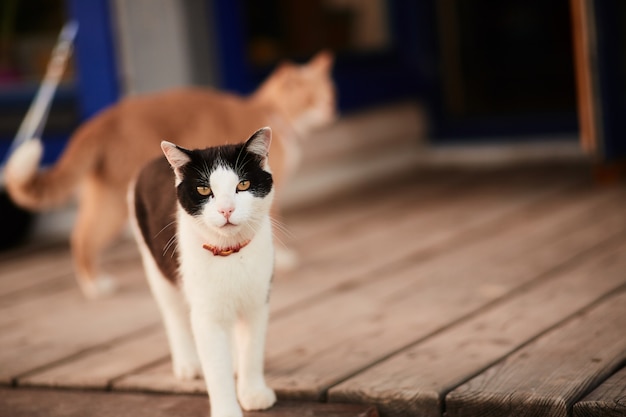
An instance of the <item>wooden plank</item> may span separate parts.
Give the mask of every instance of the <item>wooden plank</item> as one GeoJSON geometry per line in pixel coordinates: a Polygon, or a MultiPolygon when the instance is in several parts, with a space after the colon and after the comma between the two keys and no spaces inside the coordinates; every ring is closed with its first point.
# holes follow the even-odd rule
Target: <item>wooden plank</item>
{"type": "MultiPolygon", "coordinates": [[[[30,253],[20,255],[14,259],[6,258],[0,261],[0,307],[15,303],[18,299],[31,296],[38,293],[50,291],[55,291],[77,285],[74,279],[74,274],[70,251],[66,245],[58,245],[51,247],[37,248],[30,253]]],[[[103,254],[103,263],[112,274],[122,269],[129,263],[139,262],[139,254],[135,244],[127,239],[118,242],[111,248],[103,254]]]]}
{"type": "Polygon", "coordinates": [[[573,417],[621,417],[626,416],[626,366],[613,375],[601,385],[583,399],[574,405],[573,412],[573,417]]]}
{"type": "Polygon", "coordinates": [[[413,201],[406,201],[401,211],[370,219],[366,224],[350,225],[338,229],[324,240],[316,242],[308,241],[300,252],[308,255],[302,266],[288,276],[277,276],[271,307],[273,312],[298,305],[321,293],[350,283],[386,265],[392,268],[403,261],[444,253],[455,246],[481,238],[499,227],[506,227],[505,222],[516,215],[524,214],[530,205],[544,203],[552,198],[555,203],[562,197],[558,193],[572,183],[542,184],[524,184],[514,178],[506,178],[511,181],[497,182],[465,189],[445,198],[422,201],[419,196],[413,196],[413,201]]]}
{"type": "Polygon", "coordinates": [[[492,190],[505,184],[520,191],[523,186],[528,189],[570,184],[574,181],[586,181],[580,170],[567,170],[567,174],[557,179],[554,175],[547,175],[543,169],[534,170],[504,169],[474,170],[470,169],[456,170],[448,168],[438,169],[417,170],[392,180],[378,181],[347,191],[342,195],[320,201],[313,205],[287,212],[286,229],[292,234],[295,241],[307,241],[321,234],[335,231],[339,227],[354,223],[362,223],[368,217],[377,217],[391,213],[406,204],[433,204],[433,200],[444,202],[456,197],[459,192],[466,196],[472,191],[481,193],[487,189],[492,190]]]}
{"type": "Polygon", "coordinates": [[[595,254],[560,271],[552,277],[520,292],[480,314],[473,317],[395,355],[379,364],[332,388],[328,396],[330,401],[366,403],[375,403],[384,416],[415,416],[440,417],[443,407],[443,399],[448,392],[495,363],[525,343],[579,310],[626,283],[626,236],[621,241],[598,249],[595,254]]]}
{"type": "Polygon", "coordinates": [[[513,170],[507,170],[503,172],[471,172],[439,174],[433,179],[433,173],[415,173],[407,179],[400,180],[397,184],[373,184],[368,188],[340,199],[332,200],[299,213],[287,226],[292,233],[296,242],[304,244],[307,255],[306,261],[311,259],[311,251],[315,254],[321,249],[327,252],[335,252],[335,248],[342,246],[341,240],[346,233],[350,235],[357,231],[363,233],[371,233],[370,228],[384,227],[397,218],[400,213],[408,212],[416,217],[416,222],[423,216],[428,218],[442,211],[454,213],[456,217],[471,212],[473,207],[466,204],[478,204],[488,198],[492,200],[488,208],[494,208],[494,200],[501,202],[509,196],[515,200],[521,197],[530,200],[538,194],[542,196],[554,189],[581,183],[580,173],[571,175],[565,181],[562,177],[556,182],[553,175],[540,175],[541,172],[513,170]],[[326,249],[329,243],[334,245],[333,249],[326,249]]]}
{"type": "MultiPolygon", "coordinates": [[[[21,292],[10,297],[3,299],[0,305],[0,329],[9,325],[14,326],[18,320],[31,319],[36,316],[45,315],[49,315],[50,307],[49,302],[53,305],[60,303],[63,304],[62,299],[68,297],[72,299],[80,300],[80,304],[91,304],[82,295],[77,285],[73,282],[71,286],[68,284],[53,288],[56,291],[42,291],[49,288],[44,285],[41,291],[33,288],[23,293],[21,292]]],[[[136,262],[121,265],[117,265],[111,270],[116,274],[117,282],[120,286],[120,292],[147,291],[147,284],[145,278],[143,278],[143,269],[138,259],[136,262]]],[[[94,302],[97,304],[100,300],[94,302]]]]}
{"type": "MultiPolygon", "coordinates": [[[[297,252],[299,256],[298,270],[307,265],[319,249],[341,230],[359,225],[368,224],[385,213],[395,212],[398,208],[402,208],[402,200],[395,197],[393,193],[389,193],[389,197],[371,202],[366,201],[362,196],[356,196],[352,199],[340,199],[339,201],[330,203],[333,209],[328,212],[328,205],[325,213],[322,209],[306,213],[288,216],[280,226],[282,230],[278,244],[282,244],[297,252]],[[313,253],[308,252],[312,249],[313,253]]],[[[433,196],[439,193],[443,193],[451,188],[438,184],[440,186],[427,189],[425,187],[413,186],[409,188],[420,194],[433,196]]],[[[294,275],[293,271],[278,271],[280,276],[285,275],[289,278],[294,275]]]]}
{"type": "MultiPolygon", "coordinates": [[[[570,196],[578,204],[569,204],[567,197],[560,200],[562,207],[557,209],[549,204],[535,207],[506,228],[501,228],[471,245],[449,251],[443,256],[417,262],[411,261],[396,267],[390,266],[389,271],[328,293],[323,297],[271,319],[267,347],[267,374],[270,382],[284,398],[319,398],[326,388],[400,349],[475,311],[536,279],[547,271],[560,266],[626,228],[626,218],[614,209],[624,203],[624,193],[619,190],[606,193],[593,193],[585,198],[575,193],[570,196]],[[591,222],[597,216],[600,220],[591,222]]],[[[146,370],[137,375],[129,375],[118,382],[120,388],[132,380],[134,389],[161,390],[163,386],[155,387],[157,378],[146,370]]],[[[178,383],[177,390],[195,392],[197,386],[178,383]]],[[[276,288],[284,284],[277,281],[276,288]]],[[[379,264],[387,260],[379,258],[379,264]]],[[[337,277],[331,274],[327,279],[337,277]]]]}
{"type": "Polygon", "coordinates": [[[159,361],[169,360],[169,347],[162,326],[159,324],[148,331],[133,335],[116,343],[106,344],[55,366],[19,379],[19,386],[36,386],[74,388],[107,389],[112,383],[116,379],[159,361]]]}
{"type": "MultiPolygon", "coordinates": [[[[380,233],[380,229],[388,229],[390,225],[400,223],[408,216],[414,221],[419,222],[424,216],[424,222],[428,223],[442,215],[442,211],[457,218],[462,217],[473,211],[483,214],[485,199],[490,202],[488,208],[507,208],[506,202],[509,196],[518,205],[523,201],[529,201],[538,196],[543,197],[548,193],[580,182],[578,176],[566,181],[537,183],[516,171],[502,177],[490,178],[490,174],[485,173],[462,176],[458,174],[449,178],[430,180],[427,187],[414,180],[391,187],[380,185],[379,188],[390,188],[394,192],[390,195],[388,190],[380,190],[375,186],[370,189],[362,191],[362,195],[351,199],[345,205],[335,208],[335,202],[331,202],[334,213],[329,220],[328,207],[317,216],[304,221],[317,233],[316,240],[309,235],[303,236],[310,257],[311,249],[314,257],[320,253],[335,253],[338,248],[342,247],[342,238],[358,233],[380,233]],[[478,206],[478,210],[474,210],[474,205],[478,206]],[[496,201],[501,204],[492,204],[496,201]]],[[[492,212],[488,209],[483,215],[489,216],[492,212]]]]}
{"type": "Polygon", "coordinates": [[[626,328],[626,291],[621,291],[595,307],[575,317],[562,326],[528,344],[503,361],[451,392],[446,399],[446,412],[449,417],[461,416],[468,417],[489,415],[566,417],[575,401],[591,388],[597,386],[626,359],[626,340],[622,331],[626,328]]]}
{"type": "Polygon", "coordinates": [[[204,380],[202,379],[180,381],[174,376],[171,361],[169,359],[160,363],[137,372],[131,373],[113,382],[112,386],[113,390],[155,392],[160,393],[195,394],[206,394],[207,392],[204,380]]]}
{"type": "MultiPolygon", "coordinates": [[[[372,183],[366,188],[355,190],[344,196],[323,202],[305,210],[300,210],[297,215],[289,218],[284,226],[287,243],[301,254],[297,271],[286,274],[288,280],[297,274],[299,279],[303,272],[301,271],[319,263],[319,252],[336,253],[336,248],[345,249],[346,238],[349,239],[365,225],[374,225],[366,232],[373,233],[376,227],[381,228],[380,221],[392,213],[396,216],[409,210],[414,211],[414,207],[420,203],[421,213],[426,213],[430,210],[422,205],[445,207],[444,201],[449,201],[451,196],[457,196],[460,190],[467,190],[469,186],[476,188],[477,194],[492,181],[480,182],[486,177],[485,173],[470,173],[463,175],[447,172],[439,175],[435,178],[420,176],[415,173],[392,184],[384,183],[372,183]],[[372,198],[372,190],[375,190],[375,198],[372,198]]],[[[282,279],[285,271],[279,271],[277,279],[282,279]]],[[[468,193],[462,193],[467,197],[468,193]]]]}
{"type": "Polygon", "coordinates": [[[71,280],[72,268],[71,260],[68,255],[68,249],[64,246],[52,248],[47,248],[41,251],[35,252],[27,256],[21,256],[16,259],[5,259],[0,264],[0,304],[20,291],[31,287],[36,286],[51,280],[71,280]]]}
{"type": "Polygon", "coordinates": [[[349,223],[358,223],[378,214],[391,211],[398,207],[406,196],[419,196],[424,199],[442,196],[456,188],[461,184],[475,183],[485,176],[474,173],[462,176],[453,172],[441,172],[434,178],[413,173],[406,177],[401,177],[391,184],[387,182],[378,182],[346,193],[331,200],[324,200],[314,205],[286,213],[287,218],[285,226],[288,234],[292,235],[294,241],[305,241],[320,235],[331,233],[339,226],[349,223]],[[371,198],[372,189],[376,189],[376,199],[371,198]]]}
{"type": "MultiPolygon", "coordinates": [[[[61,361],[115,339],[127,337],[137,331],[158,324],[160,320],[155,304],[144,281],[126,283],[115,297],[94,301],[86,301],[77,288],[73,288],[54,293],[49,296],[43,296],[1,309],[0,318],[0,383],[8,383],[21,376],[42,367],[47,367],[56,362],[61,361]]],[[[130,271],[134,277],[140,271],[130,271]]]]}
{"type": "MultiPolygon", "coordinates": [[[[205,396],[179,395],[164,395],[77,391],[9,389],[0,389],[0,417],[131,417],[168,417],[174,415],[179,417],[209,416],[209,404],[205,396]]],[[[377,417],[378,414],[374,406],[338,404],[303,403],[279,401],[269,410],[258,412],[245,412],[243,416],[250,417],[377,417]]]]}

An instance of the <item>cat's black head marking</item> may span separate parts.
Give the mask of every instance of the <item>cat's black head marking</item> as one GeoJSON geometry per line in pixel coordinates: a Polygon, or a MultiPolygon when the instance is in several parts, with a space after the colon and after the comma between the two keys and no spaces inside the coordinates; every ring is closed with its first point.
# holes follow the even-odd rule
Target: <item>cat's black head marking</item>
{"type": "Polygon", "coordinates": [[[177,147],[185,156],[180,159],[188,159],[178,166],[173,166],[180,180],[177,190],[177,195],[182,207],[191,215],[196,215],[200,213],[207,199],[213,198],[211,194],[202,197],[197,191],[197,187],[202,186],[211,187],[210,180],[211,173],[221,167],[231,170],[236,173],[240,180],[246,180],[250,182],[249,188],[245,192],[249,192],[255,197],[264,198],[271,192],[273,185],[272,175],[264,169],[267,157],[267,150],[270,141],[267,137],[267,129],[260,129],[247,142],[234,145],[227,145],[199,150],[189,150],[177,147]]]}

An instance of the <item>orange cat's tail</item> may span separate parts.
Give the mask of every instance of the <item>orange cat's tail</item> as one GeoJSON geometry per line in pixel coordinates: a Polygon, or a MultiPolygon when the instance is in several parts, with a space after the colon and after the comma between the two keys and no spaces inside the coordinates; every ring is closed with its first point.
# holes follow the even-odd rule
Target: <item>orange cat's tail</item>
{"type": "Polygon", "coordinates": [[[75,142],[70,141],[69,147],[55,165],[49,168],[40,170],[39,166],[43,152],[43,147],[40,139],[32,139],[19,146],[10,157],[5,168],[5,186],[12,200],[18,205],[28,210],[37,211],[47,210],[61,205],[69,200],[81,179],[92,165],[95,158],[95,149],[90,149],[86,146],[81,146],[75,142]]]}

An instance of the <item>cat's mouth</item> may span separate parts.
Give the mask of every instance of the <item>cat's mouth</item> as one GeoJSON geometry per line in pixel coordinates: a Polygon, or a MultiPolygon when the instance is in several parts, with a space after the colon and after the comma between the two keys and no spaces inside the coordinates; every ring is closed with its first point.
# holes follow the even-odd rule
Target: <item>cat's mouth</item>
{"type": "Polygon", "coordinates": [[[216,231],[221,235],[225,237],[230,237],[228,238],[238,235],[241,231],[241,225],[230,221],[227,221],[220,226],[218,226],[216,231]]]}
{"type": "Polygon", "coordinates": [[[234,236],[239,233],[239,229],[238,225],[228,221],[221,224],[213,224],[212,226],[213,230],[223,237],[229,238],[234,236]]]}

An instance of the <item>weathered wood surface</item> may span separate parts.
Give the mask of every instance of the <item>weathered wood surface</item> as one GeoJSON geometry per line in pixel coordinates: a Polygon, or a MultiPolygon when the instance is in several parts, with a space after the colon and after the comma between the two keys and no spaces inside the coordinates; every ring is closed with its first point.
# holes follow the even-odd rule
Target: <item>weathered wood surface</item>
{"type": "Polygon", "coordinates": [[[612,376],[574,406],[573,413],[574,417],[621,417],[626,416],[626,366],[612,376]]]}
{"type": "Polygon", "coordinates": [[[626,284],[626,243],[622,241],[615,245],[602,246],[589,255],[577,260],[540,283],[515,293],[492,308],[467,319],[365,371],[330,390],[329,397],[331,401],[368,403],[377,403],[382,414],[411,416],[415,415],[440,416],[445,396],[450,390],[484,370],[531,339],[555,326],[582,308],[626,284]],[[592,279],[601,275],[601,279],[592,279]]]}
{"type": "MultiPolygon", "coordinates": [[[[190,417],[209,416],[209,405],[206,397],[185,395],[181,396],[79,391],[39,390],[30,389],[26,390],[0,389],[0,417],[172,417],[190,417]]],[[[259,412],[245,412],[244,417],[377,417],[376,407],[360,405],[280,402],[270,410],[259,412]]]]}
{"type": "MultiPolygon", "coordinates": [[[[276,311],[291,306],[299,306],[304,302],[341,286],[350,286],[354,282],[363,282],[364,278],[408,262],[413,263],[418,259],[441,255],[459,245],[466,244],[496,228],[505,226],[512,214],[519,214],[520,208],[542,202],[572,184],[569,180],[555,182],[548,180],[540,187],[528,188],[533,179],[523,175],[514,175],[507,178],[496,178],[482,183],[483,174],[469,179],[463,177],[452,183],[445,182],[435,195],[424,195],[410,183],[394,184],[395,194],[391,201],[374,199],[368,194],[356,197],[347,211],[357,218],[346,220],[324,234],[309,237],[300,241],[300,252],[307,255],[297,272],[296,279],[286,279],[273,290],[272,310],[276,311]],[[382,206],[367,217],[359,218],[355,214],[361,212],[361,207],[382,206]]],[[[326,216],[333,217],[333,203],[324,214],[322,224],[326,224],[326,216]]],[[[297,228],[294,234],[298,236],[297,228]]]]}
{"type": "Polygon", "coordinates": [[[626,339],[623,334],[626,327],[626,291],[622,290],[613,296],[576,315],[562,326],[531,342],[507,358],[451,392],[446,399],[446,411],[448,416],[488,416],[493,415],[566,417],[577,399],[591,388],[601,383],[626,360],[626,339]]]}
{"type": "Polygon", "coordinates": [[[409,263],[403,267],[389,265],[386,273],[376,270],[373,275],[364,275],[365,283],[327,294],[322,302],[304,306],[295,314],[277,318],[270,325],[268,340],[268,376],[276,388],[284,394],[298,398],[317,398],[329,387],[372,363],[376,362],[481,308],[576,256],[626,226],[626,218],[621,215],[606,217],[607,223],[588,228],[574,230],[572,226],[578,223],[577,217],[569,218],[567,211],[556,213],[547,205],[543,213],[536,212],[522,225],[499,229],[494,235],[477,237],[474,244],[416,264],[409,263]],[[475,259],[489,259],[488,263],[478,265],[475,259]],[[332,318],[320,320],[332,311],[332,318]]]}
{"type": "Polygon", "coordinates": [[[29,386],[70,387],[79,388],[106,389],[115,383],[116,379],[169,358],[169,351],[164,331],[159,324],[112,344],[103,344],[82,355],[78,355],[71,360],[41,371],[32,375],[20,378],[20,385],[29,386]]]}
{"type": "MultiPolygon", "coordinates": [[[[620,396],[608,378],[624,363],[622,294],[626,276],[626,191],[621,188],[594,188],[582,167],[535,167],[475,172],[420,172],[351,192],[322,204],[290,212],[285,222],[302,260],[298,270],[276,275],[266,353],[266,374],[282,401],[299,400],[376,404],[383,416],[475,415],[489,415],[490,406],[501,400],[520,406],[519,415],[559,415],[560,407],[567,413],[590,412],[620,396]],[[554,404],[545,410],[526,400],[525,390],[538,386],[546,392],[535,395],[537,405],[554,404]],[[527,375],[534,366],[538,374],[527,375]]],[[[0,256],[0,383],[17,386],[9,392],[33,391],[29,387],[102,390],[205,394],[203,380],[182,382],[174,379],[160,318],[145,282],[136,249],[128,240],[116,246],[105,258],[106,269],[118,279],[122,289],[112,298],[91,302],[83,300],[74,282],[68,249],[64,246],[0,256]]]]}

